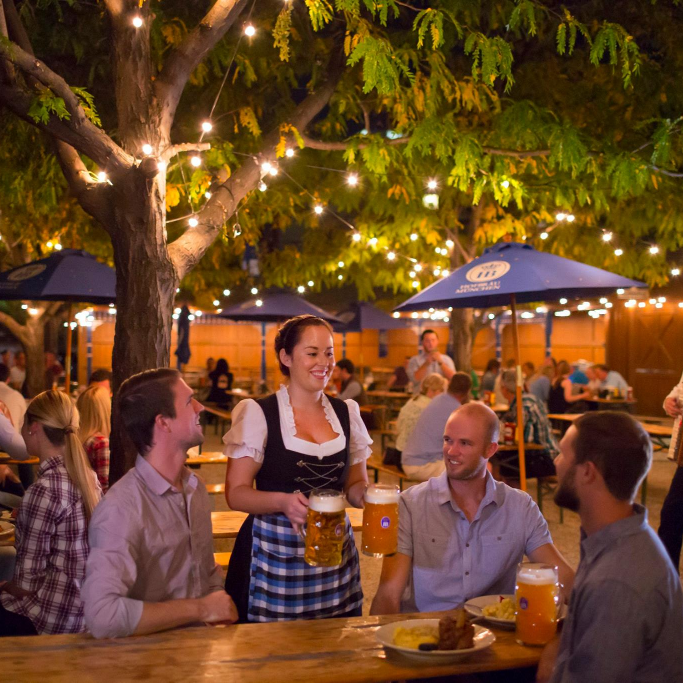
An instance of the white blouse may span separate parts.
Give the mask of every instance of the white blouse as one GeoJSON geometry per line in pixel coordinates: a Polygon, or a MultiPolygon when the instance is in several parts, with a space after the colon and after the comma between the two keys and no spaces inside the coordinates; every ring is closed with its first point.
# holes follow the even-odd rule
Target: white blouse
{"type": "MultiPolygon", "coordinates": [[[[231,458],[251,457],[258,463],[263,462],[267,435],[267,425],[264,413],[258,404],[252,399],[246,399],[239,402],[232,412],[232,427],[223,437],[225,455],[231,458]]],[[[320,445],[297,437],[295,421],[287,387],[282,384],[276,393],[279,411],[282,438],[286,449],[305,455],[314,456],[321,459],[339,452],[346,447],[346,440],[339,420],[327,396],[323,394],[322,400],[325,416],[337,437],[320,445]]],[[[358,404],[352,398],[345,401],[349,410],[350,424],[350,452],[352,465],[365,461],[371,454],[372,441],[361,418],[358,404]]]]}

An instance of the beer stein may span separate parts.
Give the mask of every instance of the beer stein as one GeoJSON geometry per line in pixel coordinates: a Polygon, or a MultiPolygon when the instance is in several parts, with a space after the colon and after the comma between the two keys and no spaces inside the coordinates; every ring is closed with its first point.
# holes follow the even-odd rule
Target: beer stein
{"type": "Polygon", "coordinates": [[[520,644],[542,646],[549,642],[556,634],[559,610],[560,594],[557,567],[540,563],[523,562],[518,565],[516,576],[515,599],[516,627],[516,639],[520,644]]]}
{"type": "Polygon", "coordinates": [[[370,484],[366,490],[364,497],[363,528],[362,537],[362,553],[374,557],[381,557],[397,553],[398,532],[399,488],[395,485],[379,484],[370,484]]]}
{"type": "Polygon", "coordinates": [[[325,567],[332,567],[341,565],[346,522],[345,500],[343,492],[327,489],[313,490],[309,497],[309,503],[307,515],[306,532],[300,532],[305,542],[305,550],[304,559],[310,566],[325,567]]]}

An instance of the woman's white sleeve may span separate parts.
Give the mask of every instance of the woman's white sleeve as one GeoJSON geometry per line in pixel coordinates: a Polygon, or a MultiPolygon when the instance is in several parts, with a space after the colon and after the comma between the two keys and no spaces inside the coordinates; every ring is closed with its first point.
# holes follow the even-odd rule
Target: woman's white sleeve
{"type": "Polygon", "coordinates": [[[372,453],[371,447],[373,442],[369,435],[366,427],[361,418],[359,407],[356,401],[348,398],[345,402],[349,410],[350,424],[350,445],[351,465],[363,462],[369,458],[372,453]]]}
{"type": "Polygon", "coordinates": [[[267,438],[267,425],[264,413],[258,404],[253,399],[243,399],[232,411],[232,424],[230,430],[224,435],[223,440],[225,447],[223,452],[230,458],[252,457],[257,463],[263,462],[265,445],[267,438]]]}

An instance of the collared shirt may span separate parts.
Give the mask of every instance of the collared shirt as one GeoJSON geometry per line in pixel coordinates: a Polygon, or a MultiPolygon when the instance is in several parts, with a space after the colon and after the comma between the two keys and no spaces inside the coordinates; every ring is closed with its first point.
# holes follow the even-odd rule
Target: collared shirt
{"type": "Polygon", "coordinates": [[[403,492],[400,499],[398,552],[412,558],[411,580],[402,601],[402,611],[425,611],[453,609],[469,599],[483,595],[514,592],[516,568],[522,558],[541,546],[552,542],[547,525],[536,504],[528,494],[496,481],[487,472],[485,495],[471,524],[453,499],[447,477],[445,473],[403,492]]]}
{"type": "Polygon", "coordinates": [[[214,561],[209,499],[204,484],[186,468],[182,476],[182,490],[178,490],[165,479],[139,454],[134,467],[111,488],[96,509],[90,524],[89,533],[91,553],[88,559],[86,577],[82,592],[87,628],[97,637],[118,637],[133,634],[140,620],[144,602],[161,602],[180,599],[199,598],[223,588],[222,572],[214,561]]]}
{"type": "Polygon", "coordinates": [[[611,524],[582,540],[581,557],[570,600],[568,616],[563,628],[558,657],[551,683],[567,683],[593,681],[597,683],[659,683],[663,681],[683,681],[683,597],[680,580],[663,546],[647,522],[647,512],[642,506],[634,505],[634,515],[611,524]]]}
{"type": "Polygon", "coordinates": [[[22,394],[9,386],[6,382],[0,380],[0,399],[8,408],[11,416],[13,425],[18,432],[20,432],[27,406],[26,401],[22,394]]]}
{"type": "Polygon", "coordinates": [[[13,458],[20,460],[24,460],[29,458],[24,441],[21,435],[4,414],[0,413],[0,450],[6,452],[13,458]]]}
{"type": "MultiPolygon", "coordinates": [[[[543,446],[553,459],[559,454],[559,445],[552,431],[545,406],[534,396],[524,392],[522,396],[524,427],[524,439],[526,443],[533,443],[543,446]]],[[[508,410],[502,418],[503,422],[517,422],[516,396],[511,402],[508,410]]]]}
{"type": "Polygon", "coordinates": [[[551,384],[550,378],[542,374],[537,376],[529,382],[529,392],[545,405],[547,405],[548,401],[551,384]]]}
{"type": "Polygon", "coordinates": [[[97,476],[98,481],[104,494],[108,490],[109,476],[110,456],[109,439],[101,434],[93,434],[83,445],[90,464],[97,476]]]}
{"type": "Polygon", "coordinates": [[[628,385],[626,381],[620,373],[611,369],[605,378],[599,386],[604,389],[618,389],[622,396],[626,396],[628,391],[628,385]]]}
{"type": "Polygon", "coordinates": [[[401,459],[403,465],[418,466],[441,460],[443,456],[443,436],[446,423],[452,412],[461,406],[460,402],[451,393],[445,392],[433,398],[428,406],[423,410],[406,442],[401,459]]]}
{"type": "Polygon", "coordinates": [[[80,492],[71,481],[61,455],[40,463],[36,482],[28,488],[19,507],[16,528],[16,545],[17,553],[13,581],[19,588],[32,593],[28,597],[16,598],[6,593],[0,594],[0,602],[9,611],[28,617],[39,634],[79,633],[85,630],[80,590],[85,574],[86,561],[88,554],[87,519],[80,492]]]}
{"type": "MultiPolygon", "coordinates": [[[[407,373],[410,380],[413,384],[413,388],[416,393],[419,391],[420,381],[415,379],[415,374],[425,363],[428,355],[422,350],[416,355],[410,358],[408,365],[407,373]]],[[[435,361],[430,361],[423,379],[429,374],[434,373],[445,376],[441,367],[441,364],[435,361]]],[[[442,362],[455,372],[455,366],[452,358],[445,354],[441,354],[442,362]]]]}

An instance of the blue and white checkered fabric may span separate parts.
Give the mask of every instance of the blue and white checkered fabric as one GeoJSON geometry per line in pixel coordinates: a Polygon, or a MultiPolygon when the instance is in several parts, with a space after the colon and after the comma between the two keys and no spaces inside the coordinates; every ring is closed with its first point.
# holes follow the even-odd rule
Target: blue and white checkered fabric
{"type": "Polygon", "coordinates": [[[270,621],[323,618],[342,615],[362,605],[363,597],[360,581],[359,559],[350,522],[347,515],[346,522],[346,532],[341,565],[337,567],[312,567],[304,561],[305,545],[284,514],[271,514],[254,516],[252,555],[248,615],[249,621],[270,621]]]}

